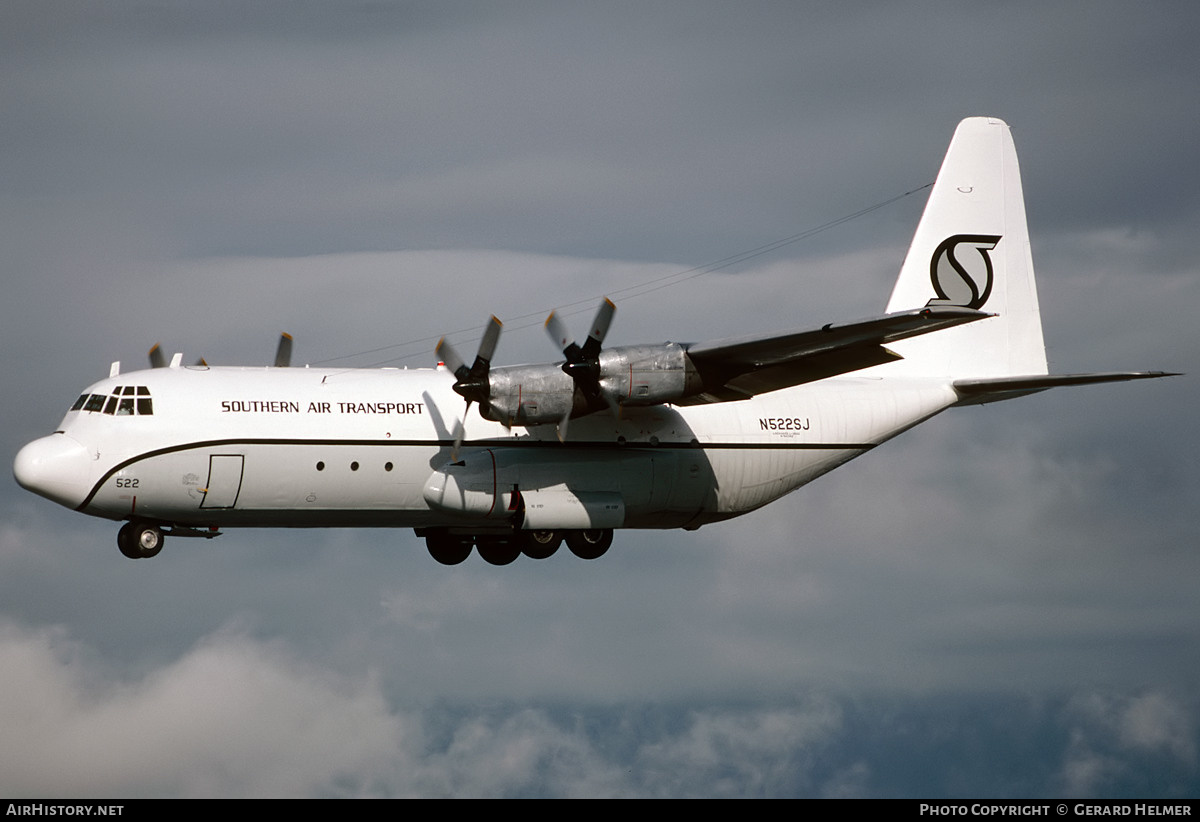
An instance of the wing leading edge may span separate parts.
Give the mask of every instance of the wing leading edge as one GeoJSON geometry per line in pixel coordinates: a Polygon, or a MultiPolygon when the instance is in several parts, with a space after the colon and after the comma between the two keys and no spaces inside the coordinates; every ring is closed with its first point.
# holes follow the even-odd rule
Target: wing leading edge
{"type": "Polygon", "coordinates": [[[901,359],[900,355],[885,347],[889,343],[992,317],[990,313],[960,306],[931,306],[843,324],[828,324],[817,330],[794,331],[776,335],[732,338],[685,346],[689,358],[701,376],[705,391],[678,402],[687,405],[743,400],[755,395],[826,378],[901,359]]]}

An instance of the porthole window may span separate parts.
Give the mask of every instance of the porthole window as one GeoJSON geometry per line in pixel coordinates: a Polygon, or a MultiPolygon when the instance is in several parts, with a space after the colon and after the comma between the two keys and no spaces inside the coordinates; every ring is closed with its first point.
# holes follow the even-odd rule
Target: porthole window
{"type": "Polygon", "coordinates": [[[322,461],[318,461],[316,464],[316,470],[319,471],[323,471],[325,468],[325,463],[322,461]]]}
{"type": "Polygon", "coordinates": [[[387,462],[384,467],[386,472],[391,472],[393,469],[393,463],[391,462],[387,462]]]}
{"type": "Polygon", "coordinates": [[[359,468],[359,462],[355,461],[351,463],[350,467],[352,471],[357,471],[359,468]]]}

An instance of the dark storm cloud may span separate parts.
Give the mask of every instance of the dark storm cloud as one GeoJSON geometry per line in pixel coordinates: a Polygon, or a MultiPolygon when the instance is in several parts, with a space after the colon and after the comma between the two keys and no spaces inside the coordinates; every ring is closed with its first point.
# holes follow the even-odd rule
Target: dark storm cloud
{"type": "MultiPolygon", "coordinates": [[[[1195,212],[1194,190],[1169,162],[1197,136],[1180,79],[1196,72],[1184,25],[1163,18],[1164,10],[1088,6],[1107,25],[1081,32],[1079,16],[1059,7],[1034,17],[1032,7],[981,11],[968,22],[931,7],[877,6],[850,16],[793,4],[766,4],[733,19],[715,6],[683,16],[671,5],[588,6],[524,5],[499,15],[491,4],[454,7],[363,6],[347,13],[326,5],[268,4],[251,10],[150,5],[125,14],[68,7],[58,26],[43,24],[57,50],[16,49],[8,95],[37,102],[30,113],[8,121],[14,143],[28,145],[16,176],[104,202],[133,221],[159,221],[185,254],[238,253],[285,255],[365,249],[462,246],[700,261],[811,225],[928,181],[941,151],[915,123],[941,123],[946,136],[963,113],[995,112],[1017,125],[1018,141],[1046,147],[1033,183],[1053,229],[1056,221],[1093,219],[1089,209],[1124,209],[1104,216],[1108,224],[1169,226],[1163,215],[1195,212]],[[1079,193],[1086,207],[1055,207],[1057,198],[1079,193]],[[1119,115],[1110,114],[1105,89],[1124,100],[1119,115]]],[[[10,37],[28,43],[19,25],[10,37]]]]}

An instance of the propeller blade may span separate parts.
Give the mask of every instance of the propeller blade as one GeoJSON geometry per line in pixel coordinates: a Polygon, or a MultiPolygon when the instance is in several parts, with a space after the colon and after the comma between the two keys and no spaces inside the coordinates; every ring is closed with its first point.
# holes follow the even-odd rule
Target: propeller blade
{"type": "Polygon", "coordinates": [[[600,306],[593,321],[590,333],[582,348],[582,353],[585,359],[590,360],[596,359],[600,352],[602,343],[608,331],[615,313],[615,304],[606,297],[600,306]]]}
{"type": "Polygon", "coordinates": [[[597,361],[603,341],[607,334],[616,310],[615,304],[606,297],[601,304],[593,320],[589,334],[582,348],[571,339],[571,335],[565,324],[558,316],[556,312],[551,312],[545,323],[547,333],[561,351],[569,364],[576,365],[583,363],[593,364],[597,361]]]}
{"type": "Polygon", "coordinates": [[[469,413],[472,401],[468,398],[463,416],[456,423],[454,431],[454,442],[451,452],[451,462],[457,462],[460,449],[465,437],[465,420],[469,413]]]}
{"type": "Polygon", "coordinates": [[[274,367],[290,367],[293,343],[293,337],[289,334],[285,332],[281,334],[274,363],[274,367]]]}
{"type": "Polygon", "coordinates": [[[556,432],[560,443],[564,443],[567,437],[568,427],[571,415],[571,411],[570,408],[556,427],[556,432]]]}
{"type": "Polygon", "coordinates": [[[492,314],[480,343],[475,364],[472,370],[478,367],[482,361],[485,368],[490,367],[490,362],[495,352],[502,327],[501,321],[492,314]]]}
{"type": "Polygon", "coordinates": [[[438,343],[435,349],[439,360],[445,364],[447,368],[459,378],[465,377],[469,370],[460,356],[448,341],[443,337],[438,343]]]}
{"type": "Polygon", "coordinates": [[[152,368],[159,368],[166,367],[167,362],[158,342],[148,352],[149,361],[152,368]]]}
{"type": "Polygon", "coordinates": [[[599,389],[600,394],[608,406],[615,420],[620,419],[621,413],[621,408],[613,392],[601,385],[599,389]]]}
{"type": "Polygon", "coordinates": [[[548,334],[557,347],[569,360],[578,357],[578,347],[571,338],[570,333],[565,324],[558,316],[553,310],[544,323],[548,334]],[[574,349],[574,354],[568,352],[574,349]]]}

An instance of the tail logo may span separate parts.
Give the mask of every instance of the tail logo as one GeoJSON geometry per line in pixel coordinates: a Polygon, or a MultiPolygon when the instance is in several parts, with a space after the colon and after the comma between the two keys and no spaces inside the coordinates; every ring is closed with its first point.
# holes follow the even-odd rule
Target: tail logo
{"type": "Polygon", "coordinates": [[[952,305],[978,309],[984,305],[990,296],[993,284],[993,265],[989,252],[994,249],[1001,239],[999,235],[954,235],[944,240],[933,253],[930,264],[930,277],[937,297],[928,301],[927,305],[952,305]]]}

